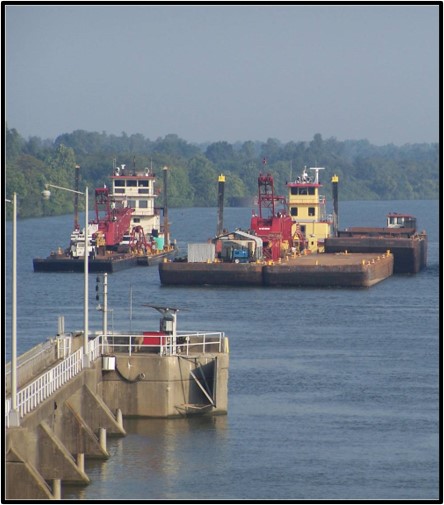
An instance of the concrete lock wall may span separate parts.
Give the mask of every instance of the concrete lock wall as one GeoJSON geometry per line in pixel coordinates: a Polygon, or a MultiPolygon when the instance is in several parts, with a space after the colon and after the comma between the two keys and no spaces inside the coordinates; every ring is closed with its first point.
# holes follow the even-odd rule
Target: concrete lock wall
{"type": "Polygon", "coordinates": [[[228,392],[227,386],[228,378],[228,354],[222,353],[191,356],[180,356],[136,355],[116,358],[116,371],[103,371],[103,379],[101,383],[101,394],[104,400],[111,410],[120,408],[124,416],[165,417],[176,417],[189,413],[193,409],[197,411],[205,407],[213,414],[223,414],[227,412],[228,392]]]}
{"type": "Polygon", "coordinates": [[[90,369],[84,370],[20,420],[20,426],[7,429],[5,442],[6,462],[6,499],[49,499],[60,498],[61,482],[83,485],[90,483],[83,466],[85,457],[107,459],[108,455],[103,434],[121,436],[126,433],[114,414],[97,394],[97,387],[101,378],[101,368],[95,362],[90,369]]]}
{"type": "Polygon", "coordinates": [[[190,356],[163,356],[145,353],[133,355],[115,355],[115,370],[103,369],[101,357],[63,386],[21,419],[19,427],[11,427],[6,430],[5,458],[6,464],[5,499],[61,499],[63,483],[87,485],[90,481],[84,470],[85,457],[105,459],[109,457],[106,447],[106,436],[125,436],[122,416],[173,417],[194,414],[227,414],[228,398],[228,340],[224,339],[225,352],[203,353],[190,356]]]}

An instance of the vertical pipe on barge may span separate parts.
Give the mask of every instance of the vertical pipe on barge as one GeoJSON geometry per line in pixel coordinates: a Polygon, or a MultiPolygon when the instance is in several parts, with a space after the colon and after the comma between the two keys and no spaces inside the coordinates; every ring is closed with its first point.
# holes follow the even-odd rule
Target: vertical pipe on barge
{"type": "Polygon", "coordinates": [[[168,192],[167,183],[168,167],[164,165],[163,170],[163,174],[164,196],[164,209],[163,213],[164,217],[164,243],[166,249],[169,245],[169,234],[168,211],[168,192]]]}
{"type": "Polygon", "coordinates": [[[216,236],[220,236],[223,231],[223,218],[224,196],[224,192],[225,176],[222,174],[220,174],[218,180],[218,219],[216,236]]]}
{"type": "Polygon", "coordinates": [[[335,237],[338,236],[338,186],[339,178],[337,175],[333,175],[331,180],[332,184],[333,200],[333,234],[335,237]]]}

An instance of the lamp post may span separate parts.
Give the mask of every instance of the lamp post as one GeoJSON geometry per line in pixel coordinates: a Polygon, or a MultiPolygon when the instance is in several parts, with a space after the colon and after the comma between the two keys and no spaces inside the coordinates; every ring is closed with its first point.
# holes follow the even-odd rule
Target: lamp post
{"type": "Polygon", "coordinates": [[[45,189],[42,193],[43,198],[47,200],[50,196],[50,191],[47,189],[50,187],[63,190],[77,194],[84,195],[85,197],[85,217],[84,250],[84,329],[83,346],[84,350],[83,359],[83,367],[87,368],[90,364],[89,353],[89,344],[88,335],[89,331],[88,324],[88,295],[89,291],[88,286],[88,258],[89,254],[88,245],[88,187],[85,187],[85,192],[82,192],[50,184],[46,184],[45,189]]]}
{"type": "MultiPolygon", "coordinates": [[[[9,416],[9,426],[20,426],[20,418],[17,406],[17,236],[16,232],[17,208],[17,201],[16,194],[14,191],[12,200],[13,206],[12,239],[12,335],[11,358],[11,410],[9,416]]],[[[11,200],[5,200],[10,203],[11,203],[11,200]]]]}

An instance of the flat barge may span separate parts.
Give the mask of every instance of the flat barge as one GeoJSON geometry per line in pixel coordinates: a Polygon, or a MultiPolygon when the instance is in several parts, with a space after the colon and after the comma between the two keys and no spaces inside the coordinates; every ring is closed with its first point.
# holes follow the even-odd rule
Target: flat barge
{"type": "MultiPolygon", "coordinates": [[[[172,249],[169,251],[164,251],[155,255],[149,255],[137,256],[129,254],[116,254],[112,256],[101,256],[89,257],[88,267],[89,273],[111,273],[139,266],[153,266],[168,258],[173,258],[177,251],[172,249]]],[[[84,258],[73,258],[64,254],[55,253],[45,258],[33,258],[33,264],[34,272],[47,272],[84,273],[84,258]]]]}
{"type": "Polygon", "coordinates": [[[276,286],[299,287],[370,287],[393,275],[394,256],[389,251],[379,255],[368,253],[344,253],[332,254],[324,253],[300,256],[295,258],[290,258],[281,262],[247,263],[231,263],[215,262],[209,263],[189,262],[163,262],[158,265],[161,285],[180,285],[251,286],[271,287],[276,286]]]}
{"type": "Polygon", "coordinates": [[[239,229],[229,232],[222,230],[223,195],[224,176],[219,177],[219,217],[216,237],[206,243],[188,245],[188,256],[181,261],[159,263],[160,282],[165,285],[198,285],[310,287],[370,287],[396,273],[416,272],[425,266],[427,253],[427,236],[425,232],[416,233],[416,219],[411,215],[392,213],[387,216],[387,226],[383,228],[352,228],[338,232],[338,203],[337,190],[339,178],[332,176],[333,194],[333,215],[326,214],[326,198],[319,193],[322,186],[318,179],[323,167],[312,167],[313,175],[309,175],[305,166],[301,175],[293,182],[287,183],[289,190],[288,198],[275,195],[273,176],[260,174],[258,178],[258,214],[254,210],[248,232],[239,229]]]}
{"type": "Polygon", "coordinates": [[[406,214],[390,213],[387,217],[387,227],[353,227],[338,231],[337,236],[325,238],[325,252],[330,253],[348,252],[353,253],[362,253],[366,252],[376,254],[389,250],[394,254],[394,274],[417,273],[427,266],[427,235],[425,231],[416,232],[416,219],[412,216],[406,214]]]}

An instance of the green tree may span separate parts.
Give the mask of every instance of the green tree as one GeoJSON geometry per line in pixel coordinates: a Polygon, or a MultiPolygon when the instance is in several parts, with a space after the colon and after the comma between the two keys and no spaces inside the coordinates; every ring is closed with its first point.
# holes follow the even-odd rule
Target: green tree
{"type": "Polygon", "coordinates": [[[180,167],[174,167],[170,168],[168,183],[168,202],[170,207],[191,207],[194,203],[193,199],[194,195],[193,189],[190,183],[187,170],[182,166],[180,167]]]}
{"type": "MultiPolygon", "coordinates": [[[[281,148],[282,145],[279,140],[270,138],[262,145],[261,152],[261,158],[266,160],[268,164],[269,163],[273,163],[275,161],[279,160],[281,148]]],[[[265,173],[266,168],[262,169],[265,173]]]]}
{"type": "Polygon", "coordinates": [[[24,147],[25,143],[24,139],[20,136],[16,129],[10,129],[6,128],[5,144],[6,146],[6,162],[11,161],[16,159],[21,154],[24,147]]]}
{"type": "Polygon", "coordinates": [[[6,174],[6,194],[10,197],[14,191],[17,193],[18,203],[18,215],[22,218],[39,216],[43,215],[43,210],[44,206],[41,192],[44,188],[45,176],[44,177],[45,166],[43,162],[29,155],[22,155],[14,162],[8,163],[6,174]]]}
{"type": "MultiPolygon", "coordinates": [[[[56,149],[45,161],[44,175],[47,183],[52,184],[70,189],[74,189],[75,169],[76,164],[75,155],[73,149],[60,144],[56,149]]],[[[44,204],[44,215],[51,215],[64,214],[73,212],[74,204],[74,195],[66,191],[56,189],[51,190],[51,198],[44,204]]],[[[85,174],[85,170],[80,172],[82,181],[79,190],[83,191],[84,186],[88,184],[88,180],[85,174]]],[[[81,207],[83,198],[79,198],[79,206],[81,207]]]]}
{"type": "Polygon", "coordinates": [[[223,165],[224,163],[234,161],[235,155],[232,145],[225,141],[221,141],[210,144],[205,151],[205,155],[210,161],[216,165],[223,165]]]}
{"type": "Polygon", "coordinates": [[[189,180],[193,188],[193,200],[195,206],[202,207],[212,206],[216,205],[217,191],[217,177],[218,175],[211,162],[207,160],[204,156],[197,156],[188,161],[189,180]]]}
{"type": "Polygon", "coordinates": [[[228,172],[224,175],[226,176],[225,191],[225,195],[226,201],[230,201],[230,198],[237,197],[242,197],[247,194],[246,189],[244,183],[239,176],[232,172],[228,172]]]}

